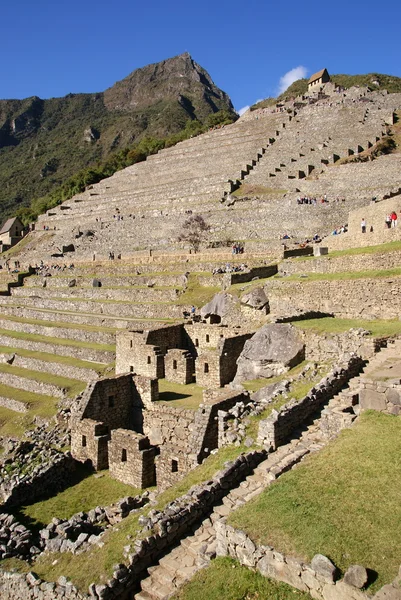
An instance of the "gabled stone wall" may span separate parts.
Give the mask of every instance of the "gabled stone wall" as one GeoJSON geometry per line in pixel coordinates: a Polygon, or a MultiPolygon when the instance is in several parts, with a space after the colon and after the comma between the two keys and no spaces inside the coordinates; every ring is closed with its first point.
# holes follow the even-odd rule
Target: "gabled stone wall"
{"type": "Polygon", "coordinates": [[[125,483],[141,489],[155,485],[155,471],[154,460],[156,452],[156,448],[150,446],[149,438],[126,429],[118,429],[111,432],[111,439],[108,444],[110,475],[116,479],[125,483]]]}
{"type": "Polygon", "coordinates": [[[189,384],[193,382],[195,369],[195,362],[193,357],[189,351],[177,349],[168,350],[164,360],[165,380],[181,384],[189,384]]]}

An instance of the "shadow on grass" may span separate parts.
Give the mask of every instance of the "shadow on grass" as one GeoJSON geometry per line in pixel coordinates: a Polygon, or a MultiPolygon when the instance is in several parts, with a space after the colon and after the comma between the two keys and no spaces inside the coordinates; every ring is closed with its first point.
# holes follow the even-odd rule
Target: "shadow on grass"
{"type": "Polygon", "coordinates": [[[191,396],[191,394],[185,394],[174,392],[169,392],[163,392],[159,393],[159,401],[163,401],[166,402],[183,399],[192,397],[191,396]]]}
{"type": "Polygon", "coordinates": [[[9,513],[13,514],[16,519],[36,536],[38,535],[39,531],[45,527],[48,523],[42,523],[33,519],[24,513],[24,511],[27,507],[42,501],[48,500],[63,491],[80,483],[94,473],[94,469],[90,465],[78,464],[76,468],[69,478],[65,480],[65,485],[56,491],[54,489],[50,488],[39,497],[35,497],[32,501],[24,504],[17,508],[10,509],[9,513]]]}

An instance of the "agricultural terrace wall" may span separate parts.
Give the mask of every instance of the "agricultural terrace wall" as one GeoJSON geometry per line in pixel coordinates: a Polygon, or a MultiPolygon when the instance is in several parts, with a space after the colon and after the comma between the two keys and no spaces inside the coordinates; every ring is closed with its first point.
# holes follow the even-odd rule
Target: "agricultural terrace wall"
{"type": "Polygon", "coordinates": [[[313,311],[332,314],[337,317],[344,318],[387,319],[398,318],[401,311],[401,277],[385,277],[374,279],[363,278],[355,280],[350,280],[292,281],[277,280],[271,281],[264,287],[269,299],[271,313],[281,317],[289,317],[300,313],[313,311]]]}
{"type": "Polygon", "coordinates": [[[333,257],[329,255],[313,258],[306,260],[287,260],[280,263],[278,270],[279,274],[284,275],[315,273],[341,273],[372,270],[381,270],[401,267],[401,251],[394,251],[392,252],[386,252],[370,254],[363,254],[333,257]]]}

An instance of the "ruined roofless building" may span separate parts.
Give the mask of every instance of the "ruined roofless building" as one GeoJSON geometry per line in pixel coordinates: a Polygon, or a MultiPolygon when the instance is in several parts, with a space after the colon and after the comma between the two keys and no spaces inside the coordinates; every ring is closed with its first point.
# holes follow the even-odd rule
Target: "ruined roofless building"
{"type": "Polygon", "coordinates": [[[165,489],[177,481],[206,458],[210,451],[218,447],[219,434],[217,416],[219,410],[228,410],[240,400],[247,402],[249,397],[241,392],[218,389],[233,380],[236,370],[236,361],[251,333],[244,333],[241,329],[200,323],[161,326],[146,330],[122,331],[117,334],[116,375],[91,382],[73,408],[71,420],[71,451],[74,458],[82,462],[89,461],[96,470],[109,468],[112,476],[123,482],[142,488],[157,484],[159,489],[165,489]],[[194,378],[199,385],[213,389],[204,391],[203,402],[197,410],[184,409],[159,402],[158,381],[160,377],[177,384],[193,383],[194,378]]]}
{"type": "Polygon", "coordinates": [[[317,72],[311,76],[308,82],[308,91],[314,90],[318,85],[322,85],[326,83],[330,82],[330,76],[326,68],[317,72]]]}

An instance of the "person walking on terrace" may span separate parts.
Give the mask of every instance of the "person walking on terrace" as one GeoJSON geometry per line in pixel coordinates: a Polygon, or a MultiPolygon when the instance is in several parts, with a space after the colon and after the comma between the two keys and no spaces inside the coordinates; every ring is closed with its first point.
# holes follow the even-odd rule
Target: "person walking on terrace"
{"type": "Polygon", "coordinates": [[[366,222],[364,218],[362,218],[361,223],[361,231],[363,234],[366,233],[366,222]]]}

